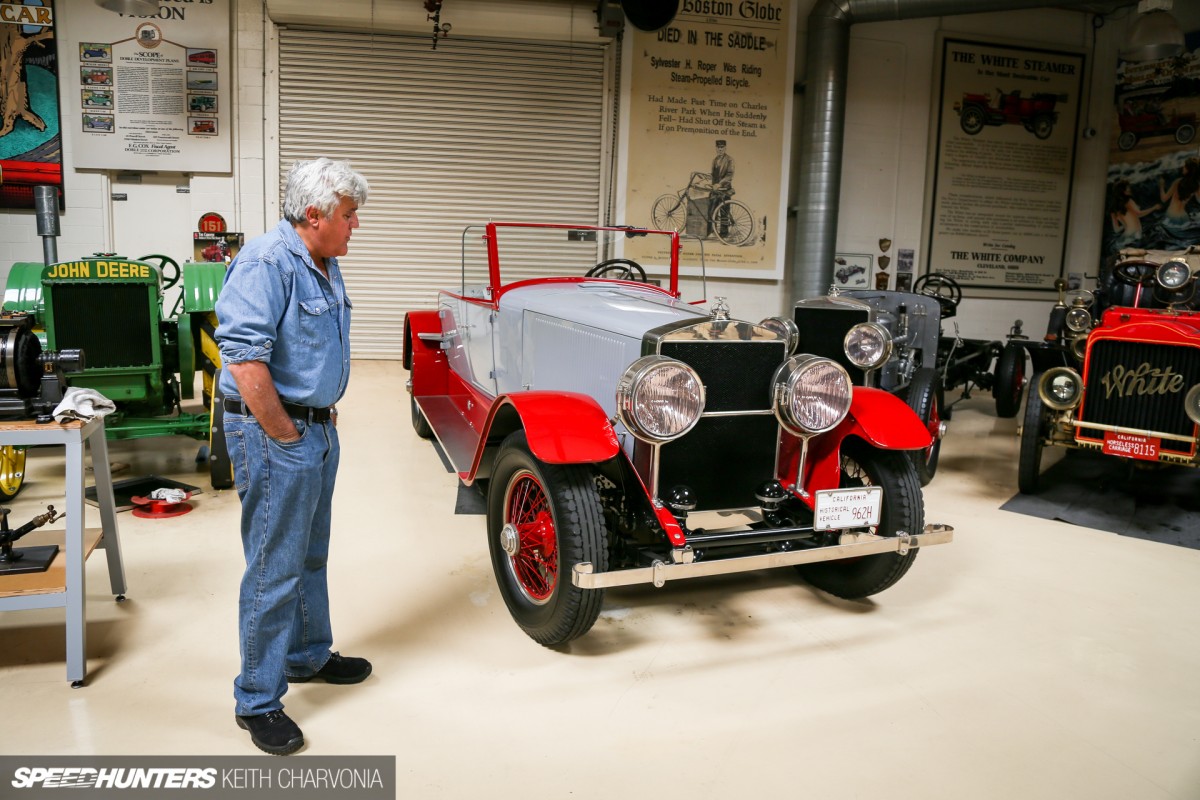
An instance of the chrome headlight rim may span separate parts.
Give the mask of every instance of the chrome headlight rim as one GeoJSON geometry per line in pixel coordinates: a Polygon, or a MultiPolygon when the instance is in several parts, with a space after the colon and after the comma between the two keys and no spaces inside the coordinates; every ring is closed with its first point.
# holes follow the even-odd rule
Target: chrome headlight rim
{"type": "Polygon", "coordinates": [[[662,355],[655,354],[642,357],[630,364],[618,380],[616,391],[616,409],[618,418],[630,433],[639,439],[654,444],[660,444],[678,439],[693,429],[703,415],[706,399],[705,388],[698,374],[691,366],[681,361],[662,355]],[[644,410],[638,407],[638,396],[645,381],[662,369],[676,369],[682,371],[695,387],[690,391],[695,402],[693,407],[684,418],[683,424],[676,425],[670,432],[664,432],[649,424],[639,413],[644,410]]]}
{"type": "Polygon", "coordinates": [[[1059,366],[1046,371],[1039,382],[1037,389],[1039,397],[1046,406],[1056,411],[1066,411],[1076,408],[1081,403],[1083,394],[1083,383],[1080,374],[1075,370],[1069,367],[1059,366]],[[1052,384],[1058,381],[1061,386],[1064,378],[1073,391],[1070,396],[1065,398],[1052,392],[1052,384]]]}
{"type": "Polygon", "coordinates": [[[793,435],[804,437],[825,433],[841,424],[849,412],[853,391],[853,386],[849,375],[844,367],[831,359],[808,354],[797,354],[789,358],[777,369],[772,381],[773,411],[779,423],[793,435]],[[840,383],[841,398],[835,398],[841,407],[834,410],[821,425],[812,425],[795,415],[794,401],[805,377],[811,375],[814,370],[834,371],[834,379],[840,383]]]}
{"type": "Polygon", "coordinates": [[[1186,393],[1184,401],[1186,414],[1195,424],[1200,425],[1200,384],[1196,384],[1186,393]]]}
{"type": "Polygon", "coordinates": [[[1171,291],[1176,291],[1184,287],[1193,278],[1191,267],[1186,261],[1179,259],[1171,259],[1158,266],[1155,275],[1155,279],[1158,285],[1164,289],[1171,291]],[[1182,279],[1169,277],[1180,274],[1182,268],[1182,279]]]}
{"type": "Polygon", "coordinates": [[[1068,330],[1079,335],[1091,329],[1093,322],[1090,312],[1086,308],[1078,307],[1072,307],[1066,313],[1064,319],[1064,323],[1068,330]]]}
{"type": "Polygon", "coordinates": [[[794,354],[798,346],[800,333],[797,325],[792,319],[782,316],[772,316],[762,320],[759,325],[775,333],[785,340],[786,346],[786,352],[788,356],[794,354]]]}
{"type": "Polygon", "coordinates": [[[891,334],[884,325],[878,322],[871,321],[856,324],[847,333],[843,340],[843,349],[848,359],[857,367],[864,370],[876,370],[888,361],[892,354],[893,342],[891,334]],[[851,341],[862,341],[863,337],[874,335],[880,341],[880,351],[873,359],[861,360],[852,355],[851,341]]]}

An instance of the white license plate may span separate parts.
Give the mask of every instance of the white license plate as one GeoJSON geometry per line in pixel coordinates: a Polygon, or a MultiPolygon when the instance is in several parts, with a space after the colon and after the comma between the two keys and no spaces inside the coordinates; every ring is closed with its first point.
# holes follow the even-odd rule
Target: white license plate
{"type": "Polygon", "coordinates": [[[878,486],[866,486],[859,488],[853,488],[817,491],[816,495],[814,521],[814,530],[832,530],[864,527],[878,524],[880,520],[883,489],[878,486]]]}

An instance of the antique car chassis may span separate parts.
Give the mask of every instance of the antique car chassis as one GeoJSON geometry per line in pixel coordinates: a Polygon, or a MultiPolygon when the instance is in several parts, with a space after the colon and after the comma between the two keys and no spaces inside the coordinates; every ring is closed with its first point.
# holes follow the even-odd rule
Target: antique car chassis
{"type": "Polygon", "coordinates": [[[1200,268],[1200,248],[1194,247],[1183,253],[1124,251],[1096,293],[1097,309],[1081,293],[1068,305],[1062,294],[1051,315],[1051,328],[1046,345],[1030,349],[1036,367],[1026,399],[1018,467],[1018,483],[1021,493],[1037,493],[1043,486],[1041,466],[1044,447],[1051,446],[1093,450],[1134,463],[1200,465],[1200,312],[1196,307],[1197,272],[1200,268]],[[1066,333],[1055,333],[1056,323],[1066,333]]]}
{"type": "Polygon", "coordinates": [[[956,281],[940,273],[928,273],[916,281],[913,292],[881,290],[832,290],[829,296],[798,301],[793,309],[793,320],[801,332],[802,350],[835,359],[846,368],[856,385],[873,386],[886,390],[908,403],[925,425],[934,442],[927,450],[910,452],[923,486],[936,474],[942,436],[955,404],[970,397],[974,388],[993,392],[998,416],[1011,417],[1017,414],[1025,375],[1025,357],[1021,343],[1021,321],[1016,321],[1009,334],[1009,342],[965,339],[957,334],[944,336],[941,322],[954,316],[963,293],[956,281]],[[880,325],[887,351],[880,363],[865,367],[853,363],[845,347],[845,338],[854,326],[866,323],[880,325]],[[946,403],[945,393],[962,388],[959,399],[946,403]]]}
{"type": "MultiPolygon", "coordinates": [[[[858,599],[885,590],[905,575],[920,547],[952,541],[952,528],[924,522],[918,478],[905,451],[929,447],[931,437],[909,408],[885,391],[851,386],[838,365],[827,359],[792,353],[794,341],[783,318],[756,324],[732,319],[720,298],[709,313],[681,300],[679,286],[680,234],[609,226],[491,223],[481,227],[486,257],[486,285],[471,283],[465,254],[461,287],[440,293],[437,311],[414,311],[406,317],[404,365],[410,370],[410,405],[415,432],[438,442],[462,483],[486,485],[488,542],[497,583],[514,620],[531,638],[544,645],[560,645],[586,633],[597,619],[605,588],[794,565],[810,584],[839,596],[858,599]],[[595,266],[570,276],[538,277],[505,283],[501,276],[501,252],[534,233],[589,244],[595,266]],[[646,281],[643,266],[594,242],[659,236],[671,270],[664,288],[646,281]]],[[[505,270],[521,271],[506,254],[505,270]]]]}

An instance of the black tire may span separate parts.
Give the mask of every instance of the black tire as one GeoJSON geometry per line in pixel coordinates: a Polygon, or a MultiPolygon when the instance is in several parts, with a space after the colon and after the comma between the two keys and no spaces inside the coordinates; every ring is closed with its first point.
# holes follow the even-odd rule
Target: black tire
{"type": "Polygon", "coordinates": [[[223,427],[223,395],[217,387],[214,376],[212,401],[209,407],[210,417],[209,454],[210,483],[215,490],[227,489],[233,486],[233,471],[223,427]]]}
{"type": "Polygon", "coordinates": [[[912,461],[921,485],[925,486],[931,481],[936,473],[940,452],[941,438],[939,434],[943,406],[943,390],[940,376],[934,368],[918,368],[906,390],[904,399],[935,438],[933,444],[924,450],[905,451],[912,461]]]}
{"type": "Polygon", "coordinates": [[[1040,115],[1033,120],[1032,127],[1032,131],[1037,138],[1043,140],[1049,138],[1053,132],[1054,122],[1052,118],[1044,115],[1040,115]]]}
{"type": "Polygon", "coordinates": [[[1025,381],[1026,358],[1025,349],[1016,343],[1008,342],[1002,350],[997,360],[992,391],[996,406],[997,416],[1001,418],[1014,418],[1020,409],[1021,396],[1025,381]]]}
{"type": "Polygon", "coordinates": [[[682,197],[672,194],[666,194],[657,198],[652,207],[652,221],[656,229],[683,233],[686,226],[687,212],[685,201],[682,197]]]}
{"type": "Polygon", "coordinates": [[[968,106],[962,109],[960,117],[960,124],[963,131],[969,135],[976,135],[984,128],[984,115],[981,109],[976,106],[968,106]]]}
{"type": "Polygon", "coordinates": [[[419,437],[425,439],[433,439],[433,431],[426,418],[421,411],[414,397],[410,393],[410,406],[413,428],[419,437]]]}
{"type": "MultiPolygon", "coordinates": [[[[914,535],[921,533],[924,526],[923,505],[919,482],[911,461],[903,451],[877,450],[860,439],[848,439],[842,446],[842,471],[841,486],[878,485],[884,488],[880,524],[872,531],[880,536],[894,537],[900,530],[914,535]]],[[[919,548],[910,548],[907,554],[887,553],[858,558],[801,565],[795,567],[803,578],[812,586],[844,599],[860,599],[884,591],[902,578],[916,558],[919,548]]]]}
{"type": "Polygon", "coordinates": [[[729,245],[738,246],[747,242],[753,237],[755,230],[754,219],[752,213],[747,206],[739,201],[727,201],[716,208],[712,216],[713,227],[718,239],[729,245]],[[724,234],[720,220],[723,214],[725,219],[724,234]]]}
{"type": "Polygon", "coordinates": [[[1018,488],[1022,494],[1036,494],[1040,488],[1041,465],[1047,416],[1045,406],[1037,391],[1040,374],[1035,374],[1029,379],[1025,408],[1018,465],[1018,488]]]}
{"type": "Polygon", "coordinates": [[[494,573],[502,595],[514,620],[532,639],[545,646],[561,645],[587,633],[599,616],[604,590],[585,590],[574,586],[570,577],[576,563],[591,562],[598,573],[607,570],[608,561],[606,529],[593,469],[588,465],[551,465],[538,461],[529,450],[523,430],[507,436],[497,456],[488,492],[488,539],[494,573]],[[546,545],[552,542],[554,559],[547,559],[546,545]]]}

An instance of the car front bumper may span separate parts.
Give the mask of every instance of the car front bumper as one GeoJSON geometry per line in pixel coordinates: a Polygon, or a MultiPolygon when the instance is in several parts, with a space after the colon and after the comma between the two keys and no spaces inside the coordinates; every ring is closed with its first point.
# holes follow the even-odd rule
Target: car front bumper
{"type": "Polygon", "coordinates": [[[738,557],[698,561],[690,560],[692,553],[689,547],[674,551],[677,562],[656,560],[650,566],[599,573],[594,572],[594,567],[589,561],[576,564],[571,575],[574,586],[586,589],[600,589],[619,586],[651,583],[660,588],[668,581],[838,560],[885,553],[907,554],[910,549],[952,542],[954,528],[948,525],[931,524],[925,526],[921,534],[911,535],[902,533],[894,537],[874,537],[845,544],[738,557]]]}

